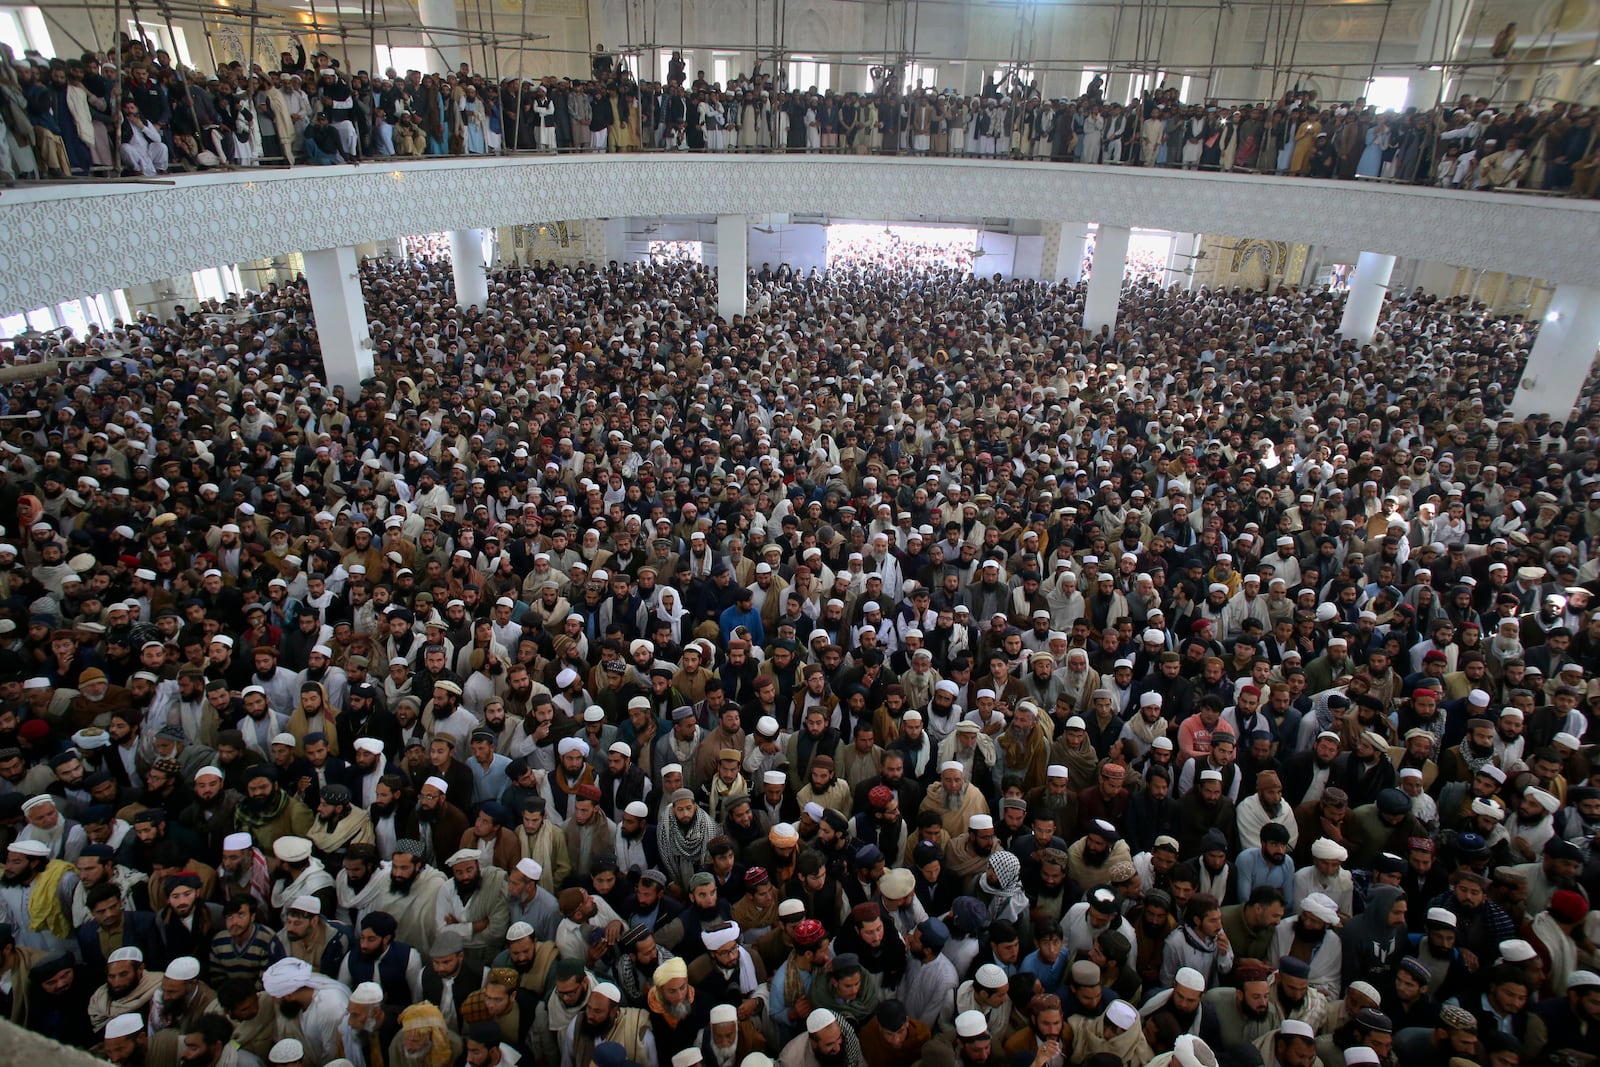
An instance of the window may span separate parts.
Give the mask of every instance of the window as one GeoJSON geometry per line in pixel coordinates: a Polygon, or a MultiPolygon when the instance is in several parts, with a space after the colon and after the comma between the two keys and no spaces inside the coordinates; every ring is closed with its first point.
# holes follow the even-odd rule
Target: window
{"type": "Polygon", "coordinates": [[[184,30],[175,26],[170,33],[165,25],[129,19],[128,22],[129,32],[132,37],[144,40],[151,49],[167,52],[175,62],[191,69],[194,65],[189,51],[184,30]]]}
{"type": "Polygon", "coordinates": [[[1400,112],[1405,109],[1409,86],[1408,77],[1392,76],[1373,77],[1368,83],[1364,93],[1368,102],[1380,112],[1391,111],[1400,112]]]}
{"type": "Polygon", "coordinates": [[[814,87],[819,93],[827,91],[830,87],[830,67],[827,63],[817,61],[814,57],[794,56],[789,63],[789,88],[797,90],[808,90],[814,87]]]}
{"type": "Polygon", "coordinates": [[[0,7],[0,41],[11,47],[13,55],[19,58],[30,49],[38,52],[47,57],[55,55],[55,50],[40,8],[30,6],[18,8],[0,7]]]}
{"type": "Polygon", "coordinates": [[[902,86],[903,91],[908,93],[914,91],[920,82],[922,88],[934,91],[938,90],[938,77],[937,68],[932,66],[922,66],[915,64],[909,64],[905,71],[902,86]]]}
{"type": "Polygon", "coordinates": [[[196,294],[199,299],[222,301],[230,295],[244,292],[244,287],[236,267],[232,265],[209,269],[191,273],[196,294]]]}
{"type": "Polygon", "coordinates": [[[1077,95],[1080,97],[1087,93],[1091,84],[1098,75],[1098,72],[1093,70],[1083,70],[1080,75],[1077,95]]]}
{"type": "Polygon", "coordinates": [[[1180,87],[1180,99],[1186,102],[1192,102],[1191,95],[1192,80],[1191,76],[1186,75],[1181,78],[1180,87]]]}
{"type": "Polygon", "coordinates": [[[714,53],[712,61],[711,81],[725,89],[731,84],[739,70],[738,54],[734,53],[714,53]]]}
{"type": "Polygon", "coordinates": [[[418,47],[391,47],[380,45],[375,48],[376,66],[380,72],[393,68],[402,78],[411,70],[427,73],[432,68],[429,61],[430,49],[418,47]]]}

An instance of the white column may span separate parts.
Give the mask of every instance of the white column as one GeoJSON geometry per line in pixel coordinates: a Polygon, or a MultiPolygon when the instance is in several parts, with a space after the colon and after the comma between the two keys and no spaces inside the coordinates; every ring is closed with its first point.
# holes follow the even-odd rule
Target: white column
{"type": "Polygon", "coordinates": [[[357,395],[361,381],[374,373],[374,359],[363,295],[358,276],[358,261],[353,246],[342,246],[337,248],[303,252],[304,270],[311,297],[326,381],[331,386],[342,386],[349,397],[357,395]]]}
{"type": "Polygon", "coordinates": [[[1055,227],[1059,233],[1059,240],[1054,261],[1041,264],[1045,280],[1052,282],[1064,281],[1074,285],[1081,281],[1083,261],[1089,235],[1088,223],[1074,222],[1046,223],[1046,228],[1055,227]]]}
{"type": "Polygon", "coordinates": [[[606,264],[616,261],[619,265],[627,263],[626,240],[627,220],[623,218],[609,218],[604,221],[604,253],[606,264]]]}
{"type": "Polygon", "coordinates": [[[1102,326],[1115,327],[1131,232],[1130,227],[1101,225],[1098,229],[1095,250],[1091,265],[1092,271],[1085,298],[1084,327],[1092,333],[1097,333],[1102,326]]]}
{"type": "Polygon", "coordinates": [[[434,34],[426,32],[427,28],[452,31],[459,29],[456,4],[455,0],[418,0],[418,10],[421,23],[425,30],[423,37],[426,46],[437,51],[429,58],[428,69],[434,69],[435,60],[441,59],[448,71],[454,73],[464,58],[463,38],[452,32],[434,34]]]}
{"type": "Polygon", "coordinates": [[[1374,335],[1382,305],[1388,294],[1388,287],[1395,263],[1395,256],[1361,251],[1350,281],[1350,286],[1340,325],[1341,334],[1362,344],[1370,343],[1374,335]]]}
{"type": "Polygon", "coordinates": [[[486,307],[488,302],[488,289],[482,231],[477,229],[448,231],[452,262],[452,267],[458,304],[463,310],[475,304],[481,309],[486,307]]]}
{"type": "Polygon", "coordinates": [[[1528,361],[1510,404],[1510,413],[1519,418],[1541,414],[1566,423],[1581,396],[1582,389],[1593,366],[1600,343],[1600,287],[1563,283],[1556,288],[1528,361]]]}
{"type": "Polygon", "coordinates": [[[1445,69],[1431,70],[1431,66],[1442,66],[1454,58],[1463,27],[1462,8],[1471,0],[1429,0],[1416,47],[1415,60],[1419,70],[1410,77],[1407,104],[1425,113],[1431,110],[1438,100],[1440,88],[1451,75],[1445,69]]]}
{"type": "Polygon", "coordinates": [[[718,314],[729,323],[737,316],[745,316],[747,309],[748,234],[748,221],[745,215],[719,215],[717,219],[716,240],[718,295],[718,314]]]}

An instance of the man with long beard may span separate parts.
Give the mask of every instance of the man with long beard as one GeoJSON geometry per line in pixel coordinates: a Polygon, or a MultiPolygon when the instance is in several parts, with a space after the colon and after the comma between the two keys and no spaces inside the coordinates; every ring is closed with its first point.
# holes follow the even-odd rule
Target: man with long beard
{"type": "Polygon", "coordinates": [[[264,851],[270,850],[281,836],[302,838],[312,826],[315,815],[306,805],[280,788],[276,770],[271,765],[257,765],[246,772],[245,783],[246,796],[236,809],[235,816],[238,829],[248,832],[254,837],[257,846],[264,851]]]}
{"type": "Polygon", "coordinates": [[[63,860],[50,858],[48,847],[41,841],[15,841],[8,847],[0,880],[0,900],[13,918],[15,943],[20,947],[43,950],[50,955],[74,950],[75,942],[71,921],[73,896],[79,880],[71,864],[63,860]]]}
{"type": "Polygon", "coordinates": [[[509,905],[505,889],[507,873],[495,867],[483,868],[480,853],[475,849],[460,849],[450,856],[446,864],[452,872],[453,878],[440,889],[436,904],[441,932],[452,931],[460,935],[466,946],[467,965],[472,968],[485,967],[499,949],[509,924],[509,905]]]}
{"type": "Polygon", "coordinates": [[[674,957],[656,967],[646,999],[646,1007],[650,1013],[658,1060],[669,1060],[685,1049],[694,1045],[698,1029],[693,1019],[695,992],[687,976],[687,967],[683,960],[674,957]]]}
{"type": "Polygon", "coordinates": [[[88,1022],[92,1030],[99,1032],[109,1020],[129,1012],[144,1014],[151,999],[160,988],[163,974],[146,970],[143,953],[139,948],[125,946],[111,953],[106,964],[106,982],[92,994],[88,1008],[88,1022]]]}
{"type": "Polygon", "coordinates": [[[383,912],[393,917],[397,925],[397,939],[427,953],[438,929],[435,906],[438,895],[450,879],[445,873],[425,863],[421,858],[422,844],[414,839],[402,839],[396,842],[388,869],[377,868],[367,884],[356,894],[353,903],[359,919],[375,912],[383,912]]]}
{"type": "Polygon", "coordinates": [[[598,982],[591,988],[583,1013],[574,1016],[567,1026],[562,1044],[561,1067],[590,1067],[597,1046],[606,1042],[614,1043],[623,1049],[628,1060],[640,1065],[658,1063],[654,1036],[651,1030],[650,1014],[646,1009],[622,1006],[622,995],[616,986],[608,982],[598,982]]]}
{"type": "Polygon", "coordinates": [[[1313,892],[1299,900],[1299,912],[1292,921],[1280,923],[1274,934],[1272,951],[1275,956],[1292,958],[1307,964],[1307,975],[1312,986],[1331,998],[1340,995],[1342,982],[1342,944],[1339,936],[1340,914],[1333,900],[1321,893],[1313,892]]]}
{"type": "Polygon", "coordinates": [[[1271,991],[1268,1008],[1272,1030],[1280,1027],[1285,1020],[1303,1021],[1315,1030],[1320,1030],[1326,1017],[1329,1002],[1327,996],[1309,984],[1309,967],[1303,960],[1289,956],[1281,956],[1278,961],[1278,969],[1270,979],[1271,991]]]}
{"type": "MultiPolygon", "coordinates": [[[[797,1035],[786,1044],[777,1061],[779,1067],[865,1067],[856,1033],[830,1010],[822,1009],[810,1013],[805,1020],[805,1033],[797,1035]]],[[[988,1062],[988,1036],[985,1032],[982,1040],[983,1054],[981,1058],[967,1059],[966,1063],[973,1067],[988,1062]]]]}
{"type": "Polygon", "coordinates": [[[276,1001],[281,1020],[298,1023],[304,1050],[304,1067],[322,1067],[340,1056],[340,1034],[348,1015],[349,990],[335,979],[315,974],[310,964],[301,959],[285,958],[268,968],[262,977],[264,992],[276,1001]]]}
{"type": "Polygon", "coordinates": [[[1215,1013],[1221,1045],[1230,1046],[1245,1043],[1253,1044],[1275,1028],[1272,1016],[1273,988],[1268,967],[1257,960],[1244,960],[1235,966],[1233,977],[1238,984],[1236,988],[1220,987],[1205,992],[1203,1000],[1215,1013]]]}
{"type": "Polygon", "coordinates": [[[396,1017],[404,1006],[422,998],[421,977],[423,961],[418,949],[397,939],[397,923],[393,917],[379,910],[368,915],[360,922],[356,946],[342,961],[338,974],[340,982],[352,988],[363,983],[376,983],[381,991],[384,1010],[389,1017],[396,1017]]]}

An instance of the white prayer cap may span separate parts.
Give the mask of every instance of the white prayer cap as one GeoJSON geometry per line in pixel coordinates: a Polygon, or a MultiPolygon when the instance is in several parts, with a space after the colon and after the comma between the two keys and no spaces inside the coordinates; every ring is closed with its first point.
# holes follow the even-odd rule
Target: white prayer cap
{"type": "Polygon", "coordinates": [[[648,819],[649,815],[649,810],[647,805],[640,801],[632,801],[624,809],[624,814],[641,819],[648,819]]]}
{"type": "Polygon", "coordinates": [[[514,868],[525,877],[537,882],[542,876],[542,866],[538,861],[531,858],[522,858],[514,868]]]}
{"type": "Polygon", "coordinates": [[[382,1004],[384,999],[382,986],[375,982],[368,981],[358,984],[352,992],[349,998],[349,1003],[367,1006],[373,1006],[382,1004]]]}
{"type": "Polygon", "coordinates": [[[1191,967],[1181,967],[1175,974],[1175,985],[1189,990],[1204,991],[1206,987],[1204,978],[1199,971],[1191,967]]]}
{"type": "Polygon", "coordinates": [[[200,966],[198,960],[192,956],[182,956],[172,960],[165,969],[166,977],[181,981],[189,981],[197,979],[200,974],[200,966]]]}
{"type": "MultiPolygon", "coordinates": [[[[957,1016],[955,1020],[955,1029],[958,1036],[962,1038],[976,1038],[988,1032],[989,1025],[985,1016],[982,1012],[975,1010],[968,1010],[957,1016]]],[[[808,1020],[808,1029],[812,1025],[808,1020]]],[[[826,1012],[831,1016],[832,1012],[826,1012]]]]}
{"type": "Polygon", "coordinates": [[[446,861],[446,865],[452,867],[458,864],[468,862],[481,862],[482,853],[477,848],[461,848],[452,853],[446,861]]]}
{"type": "Polygon", "coordinates": [[[224,778],[223,772],[215,766],[208,765],[200,768],[194,772],[193,778],[196,782],[203,778],[210,777],[216,778],[220,780],[224,778]]]}
{"type": "Polygon", "coordinates": [[[955,771],[964,774],[966,769],[963,764],[958,761],[951,760],[943,763],[940,767],[940,774],[950,771],[955,771]]]}
{"type": "Polygon", "coordinates": [[[448,793],[449,784],[446,780],[437,776],[429,776],[424,783],[424,788],[432,787],[442,793],[448,793]]]}
{"type": "Polygon", "coordinates": [[[1116,1000],[1107,1008],[1105,1015],[1106,1019],[1121,1030],[1130,1030],[1138,1021],[1138,1012],[1127,1002],[1123,1000],[1116,1000]]]}
{"type": "Polygon", "coordinates": [[[711,1009],[709,1020],[712,1025],[724,1025],[737,1023],[737,1009],[732,1005],[723,1003],[717,1005],[711,1009]]]}
{"type": "Polygon", "coordinates": [[[1528,941],[1519,939],[1512,939],[1500,943],[1500,958],[1506,962],[1521,963],[1533,959],[1537,952],[1528,941]]]}
{"type": "Polygon", "coordinates": [[[697,1045],[691,1045],[673,1055],[671,1059],[671,1067],[692,1067],[702,1061],[702,1054],[697,1045]]]}
{"type": "Polygon", "coordinates": [[[1363,1045],[1356,1045],[1345,1050],[1343,1056],[1346,1067],[1358,1067],[1358,1065],[1375,1065],[1381,1062],[1376,1052],[1370,1047],[1363,1045]]]}
{"type": "Polygon", "coordinates": [[[107,963],[126,962],[131,962],[142,965],[144,961],[144,956],[142,950],[133,946],[124,946],[113,951],[107,958],[107,963]]]}
{"type": "Polygon", "coordinates": [[[105,1028],[104,1035],[107,1040],[130,1037],[142,1031],[145,1026],[145,1020],[137,1013],[130,1012],[118,1015],[108,1021],[105,1028]]]}
{"type": "Polygon", "coordinates": [[[595,984],[591,990],[591,996],[599,996],[615,1004],[621,1004],[622,996],[618,987],[610,982],[600,982],[595,984]]]}
{"type": "Polygon", "coordinates": [[[289,906],[288,910],[313,915],[321,915],[321,903],[318,897],[310,894],[302,894],[295,897],[289,906]]]}
{"type": "Polygon", "coordinates": [[[1047,777],[1052,778],[1070,778],[1069,770],[1065,765],[1057,764],[1052,764],[1047,767],[1047,777]]]}
{"type": "Polygon", "coordinates": [[[992,817],[986,814],[973,814],[968,821],[968,828],[972,831],[977,831],[994,830],[994,825],[992,817]]]}
{"type": "Polygon", "coordinates": [[[40,793],[30,798],[22,805],[21,810],[25,813],[29,812],[36,808],[47,806],[55,806],[54,801],[50,794],[44,793],[40,793]]]}
{"type": "Polygon", "coordinates": [[[1301,1020],[1293,1019],[1287,1019],[1279,1026],[1279,1032],[1286,1036],[1299,1037],[1315,1041],[1315,1034],[1310,1025],[1301,1020]]]}
{"type": "Polygon", "coordinates": [[[573,684],[579,677],[577,672],[571,668],[563,668],[556,677],[556,684],[559,689],[565,689],[573,684]]]}
{"type": "Polygon", "coordinates": [[[288,1064],[298,1062],[304,1059],[304,1053],[302,1044],[298,1039],[286,1038],[278,1041],[271,1048],[269,1052],[268,1061],[273,1064],[288,1064]]]}

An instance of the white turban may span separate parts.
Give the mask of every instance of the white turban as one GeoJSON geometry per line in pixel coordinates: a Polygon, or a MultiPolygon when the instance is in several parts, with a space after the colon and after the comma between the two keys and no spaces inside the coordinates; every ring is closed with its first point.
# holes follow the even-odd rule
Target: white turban
{"type": "Polygon", "coordinates": [[[558,755],[562,756],[575,751],[580,753],[586,759],[590,753],[590,746],[580,738],[569,737],[558,743],[558,755]]]}
{"type": "Polygon", "coordinates": [[[702,930],[701,939],[704,946],[708,951],[715,951],[737,941],[740,935],[740,927],[736,922],[731,922],[725,927],[714,930],[702,930]]]}
{"type": "Polygon", "coordinates": [[[285,997],[310,984],[313,973],[310,963],[293,957],[283,959],[272,965],[263,973],[262,979],[265,992],[275,998],[285,997]]]}

